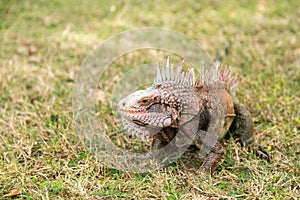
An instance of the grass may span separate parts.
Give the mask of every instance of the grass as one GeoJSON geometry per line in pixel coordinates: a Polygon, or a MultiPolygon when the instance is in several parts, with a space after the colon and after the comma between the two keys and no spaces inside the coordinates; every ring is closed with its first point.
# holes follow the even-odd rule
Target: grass
{"type": "MultiPolygon", "coordinates": [[[[197,1],[159,1],[151,2],[131,1],[108,2],[76,1],[10,1],[4,0],[0,6],[0,40],[1,44],[0,59],[0,198],[6,199],[11,189],[19,189],[22,193],[13,198],[18,199],[208,199],[299,199],[300,189],[300,117],[299,113],[300,95],[300,4],[296,1],[205,1],[201,3],[197,1]],[[230,52],[223,62],[233,66],[233,70],[238,71],[240,83],[236,94],[238,99],[249,107],[254,117],[257,134],[256,139],[270,150],[273,159],[270,163],[259,159],[240,148],[233,139],[226,141],[226,151],[224,160],[213,177],[202,178],[198,163],[185,158],[165,169],[142,174],[129,173],[116,170],[97,162],[85,148],[75,130],[71,105],[72,93],[77,74],[84,59],[95,46],[113,34],[126,30],[146,26],[166,27],[183,33],[195,40],[211,55],[215,55],[224,47],[227,42],[231,43],[230,52]]],[[[114,129],[109,109],[99,111],[101,124],[109,129],[114,129]]],[[[102,103],[106,104],[110,96],[103,88],[105,97],[102,103]]],[[[107,74],[107,83],[111,83],[112,74],[107,74]]]]}

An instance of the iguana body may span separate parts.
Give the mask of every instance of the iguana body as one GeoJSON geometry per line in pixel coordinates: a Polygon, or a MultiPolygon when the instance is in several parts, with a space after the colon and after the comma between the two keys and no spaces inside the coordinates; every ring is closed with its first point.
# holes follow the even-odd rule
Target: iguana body
{"type": "Polygon", "coordinates": [[[167,145],[176,135],[179,129],[183,131],[186,136],[193,140],[194,144],[200,149],[208,149],[207,154],[204,159],[203,168],[207,171],[213,171],[216,167],[223,154],[223,147],[220,141],[229,130],[239,135],[242,146],[248,146],[256,150],[257,154],[269,156],[267,152],[261,147],[254,143],[253,134],[253,124],[250,113],[246,107],[240,104],[233,99],[232,92],[236,83],[236,78],[231,76],[230,72],[223,68],[219,69],[218,66],[213,66],[209,69],[200,71],[200,77],[195,80],[194,69],[191,69],[186,72],[182,72],[182,65],[178,66],[177,73],[169,64],[169,60],[167,60],[166,66],[161,68],[157,67],[157,76],[152,86],[144,90],[136,91],[120,101],[118,107],[122,117],[124,126],[129,130],[131,134],[142,138],[153,139],[153,148],[161,148],[167,145]]]}

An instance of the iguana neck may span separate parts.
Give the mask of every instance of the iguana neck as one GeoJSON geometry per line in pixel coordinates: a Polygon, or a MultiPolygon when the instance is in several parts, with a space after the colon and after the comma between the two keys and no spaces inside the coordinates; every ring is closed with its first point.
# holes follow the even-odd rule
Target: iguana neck
{"type": "Polygon", "coordinates": [[[181,84],[175,85],[172,83],[163,83],[165,84],[155,87],[154,88],[159,90],[161,97],[161,104],[165,104],[169,110],[171,114],[173,123],[177,122],[177,126],[188,122],[195,116],[199,113],[199,108],[198,99],[194,92],[194,88],[190,86],[180,85],[181,84]]]}

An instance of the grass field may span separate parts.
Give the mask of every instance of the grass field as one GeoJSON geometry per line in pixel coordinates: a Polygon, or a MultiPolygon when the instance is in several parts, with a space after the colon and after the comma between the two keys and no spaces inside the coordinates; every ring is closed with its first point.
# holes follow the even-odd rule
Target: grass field
{"type": "MultiPolygon", "coordinates": [[[[3,0],[0,4],[0,170],[0,198],[31,199],[219,199],[300,199],[300,15],[300,1],[261,0],[257,1],[225,1],[215,0],[199,2],[191,0],[185,1],[148,1],[89,1],[67,0],[63,1],[3,0]],[[250,108],[255,122],[257,141],[268,148],[272,157],[271,162],[259,159],[243,150],[232,138],[225,142],[226,148],[224,160],[212,177],[202,177],[197,162],[190,162],[183,159],[165,169],[142,174],[129,173],[116,170],[97,162],[85,148],[75,130],[72,111],[72,93],[77,74],[84,59],[95,46],[114,34],[125,30],[147,26],[164,27],[178,31],[197,41],[207,52],[214,56],[230,41],[230,54],[224,58],[223,62],[231,66],[239,75],[239,84],[236,95],[239,100],[250,108]],[[13,191],[21,194],[14,196],[13,191]]],[[[109,112],[101,111],[101,119],[110,119],[109,112]]],[[[107,120],[100,120],[103,126],[114,126],[107,120]]]]}

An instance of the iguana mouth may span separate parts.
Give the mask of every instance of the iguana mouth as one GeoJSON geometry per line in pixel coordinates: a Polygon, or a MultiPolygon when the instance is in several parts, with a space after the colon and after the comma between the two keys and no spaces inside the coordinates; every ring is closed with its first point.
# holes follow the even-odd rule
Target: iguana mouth
{"type": "Polygon", "coordinates": [[[148,125],[148,124],[138,120],[132,120],[134,123],[140,126],[144,126],[148,125]]]}
{"type": "Polygon", "coordinates": [[[146,109],[127,109],[129,110],[125,109],[119,109],[119,111],[121,111],[123,113],[138,114],[143,114],[147,112],[146,109]]]}

